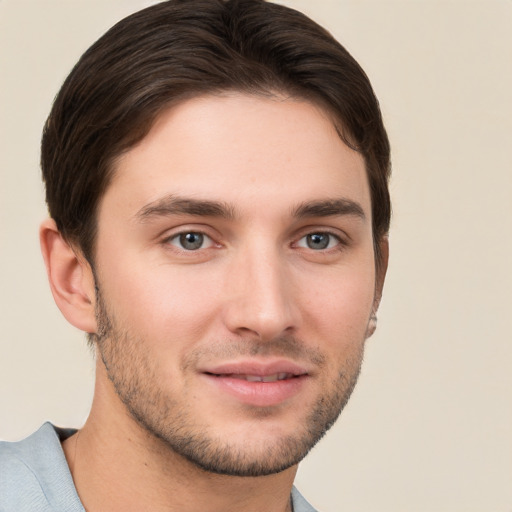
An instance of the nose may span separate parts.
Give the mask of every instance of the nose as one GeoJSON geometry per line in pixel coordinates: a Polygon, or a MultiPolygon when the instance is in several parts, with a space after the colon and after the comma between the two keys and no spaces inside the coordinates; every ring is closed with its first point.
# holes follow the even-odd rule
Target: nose
{"type": "Polygon", "coordinates": [[[248,250],[241,254],[231,263],[224,290],[226,299],[223,314],[225,326],[232,332],[242,336],[256,337],[263,341],[269,341],[285,334],[293,334],[299,325],[300,319],[297,291],[285,260],[276,248],[264,251],[260,249],[252,251],[248,250]]]}

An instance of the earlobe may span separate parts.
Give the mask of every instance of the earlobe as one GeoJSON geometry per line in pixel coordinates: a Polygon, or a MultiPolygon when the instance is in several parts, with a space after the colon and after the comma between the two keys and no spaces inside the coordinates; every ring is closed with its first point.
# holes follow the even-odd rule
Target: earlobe
{"type": "Polygon", "coordinates": [[[367,326],[366,335],[366,339],[367,339],[373,335],[377,327],[377,318],[376,313],[372,312],[367,326]]]}
{"type": "Polygon", "coordinates": [[[50,286],[55,302],[64,316],[71,324],[85,332],[92,333],[96,332],[96,324],[94,306],[95,297],[94,278],[91,268],[87,261],[76,252],[61,235],[53,219],[47,219],[40,226],[40,241],[41,249],[46,268],[50,286]]]}
{"type": "Polygon", "coordinates": [[[375,332],[377,325],[377,313],[381,300],[389,259],[389,241],[387,236],[381,239],[379,243],[379,250],[380,248],[379,259],[376,265],[376,271],[375,288],[374,301],[370,318],[367,327],[366,338],[371,337],[375,332]]]}

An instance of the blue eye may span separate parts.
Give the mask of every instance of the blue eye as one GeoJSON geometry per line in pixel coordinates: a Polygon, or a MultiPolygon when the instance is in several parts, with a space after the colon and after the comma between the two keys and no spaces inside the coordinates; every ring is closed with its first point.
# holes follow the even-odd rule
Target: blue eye
{"type": "Polygon", "coordinates": [[[297,246],[315,250],[322,250],[329,249],[336,246],[340,243],[340,239],[332,234],[323,232],[318,232],[316,233],[311,233],[301,238],[298,243],[297,246]]]}
{"type": "Polygon", "coordinates": [[[189,251],[194,251],[212,246],[213,242],[210,237],[202,233],[198,232],[187,232],[183,233],[180,233],[169,239],[170,243],[184,250],[189,251]]]}

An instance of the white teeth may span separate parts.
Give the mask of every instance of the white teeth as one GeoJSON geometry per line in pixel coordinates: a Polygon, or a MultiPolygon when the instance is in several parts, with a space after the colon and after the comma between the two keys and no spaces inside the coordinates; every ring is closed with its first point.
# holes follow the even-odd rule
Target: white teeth
{"type": "MultiPolygon", "coordinates": [[[[261,382],[265,379],[263,377],[254,375],[247,375],[245,376],[245,380],[246,380],[250,382],[261,382]]],[[[244,378],[244,376],[240,376],[240,378],[244,378]]]]}
{"type": "Polygon", "coordinates": [[[233,374],[232,377],[236,378],[250,382],[274,382],[292,377],[292,374],[284,372],[281,373],[277,373],[272,375],[263,376],[255,375],[251,375],[233,374]]]}
{"type": "Polygon", "coordinates": [[[294,375],[286,372],[284,372],[263,376],[259,375],[239,374],[227,374],[225,375],[236,379],[245,380],[251,382],[274,382],[291,378],[294,375]]]}

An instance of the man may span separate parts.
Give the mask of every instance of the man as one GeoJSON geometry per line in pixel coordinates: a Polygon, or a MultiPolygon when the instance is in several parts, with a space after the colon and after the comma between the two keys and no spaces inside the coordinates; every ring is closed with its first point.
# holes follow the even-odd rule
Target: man
{"type": "Polygon", "coordinates": [[[389,217],[389,146],[376,99],[364,71],[330,35],[297,11],[258,0],[172,0],[141,11],[118,23],[83,55],[61,88],[44,129],[41,160],[50,215],[40,229],[41,246],[53,295],[67,321],[87,333],[96,353],[96,388],[89,418],[79,431],[60,429],[47,424],[23,442],[1,445],[0,510],[174,511],[313,511],[292,485],[298,464],[336,420],[357,381],[365,341],[373,332],[387,264],[389,217]]]}

